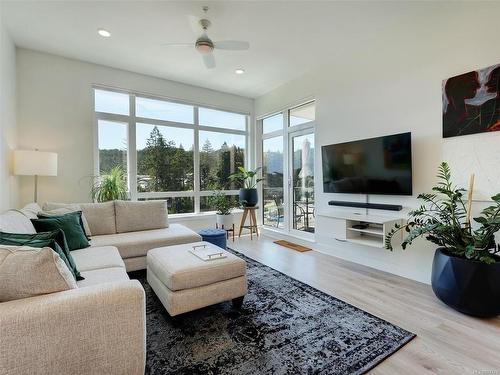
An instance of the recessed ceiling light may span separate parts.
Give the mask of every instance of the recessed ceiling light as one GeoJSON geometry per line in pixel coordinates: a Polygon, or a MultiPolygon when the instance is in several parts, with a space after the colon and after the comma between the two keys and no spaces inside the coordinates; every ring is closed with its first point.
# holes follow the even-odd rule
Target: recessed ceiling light
{"type": "Polygon", "coordinates": [[[245,70],[241,68],[239,68],[235,70],[235,74],[236,74],[240,75],[245,73],[245,70]]]}
{"type": "Polygon", "coordinates": [[[110,32],[106,30],[101,28],[102,29],[98,29],[98,34],[103,37],[107,37],[106,38],[111,36],[111,33],[110,32]]]}

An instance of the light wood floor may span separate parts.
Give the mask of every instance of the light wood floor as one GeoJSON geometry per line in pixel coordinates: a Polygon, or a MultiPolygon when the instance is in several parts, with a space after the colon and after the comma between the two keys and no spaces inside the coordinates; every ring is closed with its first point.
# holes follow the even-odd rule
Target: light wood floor
{"type": "Polygon", "coordinates": [[[242,237],[234,242],[228,241],[229,246],[254,259],[314,287],[416,334],[416,338],[372,370],[369,374],[395,374],[399,375],[424,374],[455,374],[500,375],[500,317],[484,320],[469,317],[454,311],[436,299],[430,286],[313,251],[301,253],[274,244],[271,238],[265,237],[254,238],[252,242],[249,236],[242,237]]]}

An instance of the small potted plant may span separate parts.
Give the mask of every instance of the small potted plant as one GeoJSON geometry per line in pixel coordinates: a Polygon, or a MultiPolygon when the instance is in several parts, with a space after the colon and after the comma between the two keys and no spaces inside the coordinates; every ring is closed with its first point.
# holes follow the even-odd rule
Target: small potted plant
{"type": "Polygon", "coordinates": [[[386,248],[393,250],[391,240],[395,233],[403,230],[408,234],[402,243],[403,250],[416,239],[423,236],[438,246],[435,253],[432,268],[431,282],[433,290],[437,297],[451,307],[465,314],[481,317],[491,317],[500,314],[500,245],[496,244],[494,235],[500,228],[500,193],[492,197],[493,204],[483,210],[479,217],[474,218],[475,226],[471,221],[471,212],[473,181],[472,176],[467,202],[462,198],[465,190],[454,186],[451,181],[450,167],[444,162],[440,164],[438,176],[439,180],[432,193],[419,194],[418,198],[424,203],[411,213],[407,224],[393,228],[386,237],[386,248]]]}
{"type": "Polygon", "coordinates": [[[258,173],[262,167],[259,167],[254,170],[247,170],[243,167],[238,168],[239,171],[232,174],[228,178],[232,181],[238,181],[243,183],[244,187],[240,188],[239,195],[239,200],[241,205],[248,207],[253,207],[257,205],[258,201],[258,195],[256,187],[259,182],[262,181],[262,178],[257,178],[258,173]]]}
{"type": "Polygon", "coordinates": [[[210,198],[210,204],[215,208],[216,212],[216,220],[218,228],[224,228],[226,229],[231,228],[234,222],[233,217],[232,211],[234,207],[233,202],[221,191],[216,191],[210,198]]]}
{"type": "Polygon", "coordinates": [[[108,172],[95,177],[91,190],[91,197],[94,202],[103,202],[115,200],[122,200],[127,198],[127,187],[125,173],[121,166],[115,166],[108,172]]]}

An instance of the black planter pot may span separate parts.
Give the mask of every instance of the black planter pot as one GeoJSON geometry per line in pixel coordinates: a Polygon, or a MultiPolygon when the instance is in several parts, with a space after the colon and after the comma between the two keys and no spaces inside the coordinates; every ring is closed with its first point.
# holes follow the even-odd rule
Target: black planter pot
{"type": "Polygon", "coordinates": [[[435,294],[439,299],[452,308],[465,314],[480,317],[493,317],[500,314],[500,262],[493,264],[487,264],[473,260],[468,260],[451,255],[443,248],[438,248],[435,252],[432,269],[432,287],[435,294]]]}
{"type": "Polygon", "coordinates": [[[248,207],[252,207],[256,206],[258,202],[258,198],[257,189],[253,188],[251,189],[241,188],[239,192],[239,200],[242,205],[248,207]]]}

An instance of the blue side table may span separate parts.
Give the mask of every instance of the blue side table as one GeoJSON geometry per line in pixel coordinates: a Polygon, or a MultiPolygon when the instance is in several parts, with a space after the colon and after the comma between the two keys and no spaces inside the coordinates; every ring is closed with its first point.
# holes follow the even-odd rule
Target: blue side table
{"type": "Polygon", "coordinates": [[[211,228],[207,229],[204,229],[200,231],[199,230],[199,234],[202,238],[202,240],[213,244],[222,248],[222,249],[226,249],[226,231],[223,229],[216,229],[211,228]]]}

